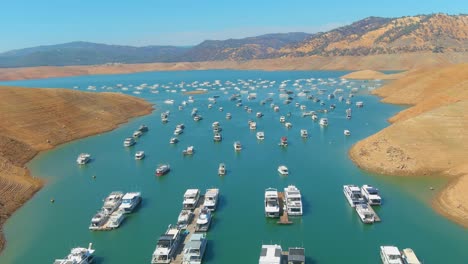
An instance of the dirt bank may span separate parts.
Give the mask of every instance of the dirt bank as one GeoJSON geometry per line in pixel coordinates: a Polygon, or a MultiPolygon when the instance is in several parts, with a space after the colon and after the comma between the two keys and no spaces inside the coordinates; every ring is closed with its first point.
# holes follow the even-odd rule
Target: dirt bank
{"type": "Polygon", "coordinates": [[[379,132],[359,142],[352,147],[349,154],[352,160],[363,169],[383,174],[407,176],[442,175],[454,178],[445,189],[441,191],[433,203],[436,210],[445,216],[468,228],[468,166],[465,165],[468,159],[468,103],[468,64],[461,64],[438,68],[427,68],[411,72],[402,78],[374,91],[378,95],[384,97],[383,101],[396,104],[410,104],[414,106],[402,111],[390,119],[393,124],[379,132]]]}
{"type": "MultiPolygon", "coordinates": [[[[25,164],[35,156],[38,152],[52,148],[60,144],[114,129],[120,124],[127,122],[130,118],[147,114],[153,110],[152,105],[140,99],[120,94],[108,93],[94,93],[73,91],[62,89],[49,89],[6,87],[0,87],[0,114],[1,118],[0,127],[0,229],[12,213],[26,202],[40,189],[43,184],[41,180],[31,176],[25,164]]],[[[5,245],[3,234],[0,234],[0,251],[5,245]]]]}
{"type": "Polygon", "coordinates": [[[407,70],[430,65],[439,67],[468,61],[468,53],[429,53],[424,53],[388,54],[363,56],[332,56],[326,57],[320,56],[298,57],[289,57],[273,59],[254,60],[244,61],[219,61],[197,62],[163,63],[98,65],[88,66],[44,67],[18,68],[6,68],[0,69],[0,81],[12,80],[33,79],[84,75],[103,74],[117,74],[152,71],[202,70],[213,69],[265,70],[271,71],[280,70],[364,70],[368,69],[375,70],[407,70]]]}
{"type": "Polygon", "coordinates": [[[390,74],[386,74],[378,71],[368,70],[361,70],[344,75],[344,76],[341,77],[346,79],[365,80],[378,80],[376,79],[385,80],[391,80],[398,79],[402,77],[406,74],[406,72],[400,73],[390,74]]]}

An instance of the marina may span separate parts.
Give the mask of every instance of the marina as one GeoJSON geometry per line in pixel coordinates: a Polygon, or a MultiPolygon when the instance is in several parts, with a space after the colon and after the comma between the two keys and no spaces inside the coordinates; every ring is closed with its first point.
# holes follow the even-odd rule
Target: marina
{"type": "MultiPolygon", "coordinates": [[[[379,245],[393,243],[413,247],[420,258],[433,263],[443,263],[438,254],[426,249],[428,240],[450,238],[444,249],[450,247],[455,263],[465,257],[461,246],[465,243],[464,232],[424,206],[422,199],[414,199],[414,191],[429,190],[427,186],[437,187],[441,184],[428,178],[420,183],[405,179],[370,175],[356,168],[349,160],[346,152],[353,143],[388,125],[385,119],[401,108],[381,104],[377,98],[365,94],[364,88],[352,100],[364,101],[365,107],[355,111],[355,103],[348,105],[335,99],[336,109],[331,111],[327,96],[335,88],[327,79],[333,77],[346,96],[351,87],[359,87],[358,83],[341,85],[338,76],[343,73],[228,71],[182,72],[181,77],[167,73],[149,73],[124,76],[110,76],[71,78],[76,82],[90,83],[99,89],[103,85],[112,83],[116,77],[129,90],[121,92],[131,94],[140,81],[150,84],[138,95],[157,105],[154,114],[133,120],[114,131],[70,143],[39,155],[29,165],[32,173],[52,183],[42,190],[4,226],[9,245],[18,249],[14,253],[7,247],[0,261],[7,263],[49,262],[77,245],[93,242],[103,263],[149,263],[159,235],[164,234],[169,223],[176,223],[181,212],[181,197],[188,187],[197,186],[203,191],[217,185],[222,191],[222,196],[207,237],[208,242],[203,263],[238,263],[238,253],[233,251],[233,242],[227,238],[242,234],[249,237],[245,244],[245,263],[255,263],[259,256],[259,248],[263,241],[280,241],[284,249],[300,245],[306,247],[307,262],[340,263],[348,259],[333,253],[328,242],[318,238],[329,237],[331,227],[341,238],[365,238],[357,247],[333,234],[334,246],[346,248],[344,255],[353,253],[352,263],[379,262],[379,245]],[[137,189],[146,196],[138,213],[125,220],[118,231],[96,233],[86,230],[93,212],[102,206],[102,197],[114,190],[123,190],[128,188],[137,189]],[[269,186],[283,188],[292,184],[299,187],[304,197],[303,215],[301,222],[289,217],[295,224],[280,227],[277,223],[281,217],[270,219],[263,215],[264,189],[269,186]],[[375,186],[385,195],[381,214],[385,221],[377,226],[363,225],[340,191],[342,186],[350,182],[361,186],[365,183],[375,186]],[[279,98],[281,81],[291,79],[285,87],[295,93],[305,89],[311,91],[305,96],[292,96],[292,103],[284,104],[279,98]],[[137,147],[122,148],[122,140],[131,135],[142,122],[149,127],[148,133],[135,139],[137,147]],[[310,118],[303,118],[299,107],[295,107],[296,101],[314,111],[318,118],[327,117],[330,125],[325,129],[310,118]],[[188,102],[188,96],[182,94],[181,89],[195,90],[191,83],[199,79],[198,89],[205,79],[210,81],[207,94],[193,95],[193,103],[188,102]],[[211,123],[222,120],[222,141],[214,144],[211,123]],[[91,153],[94,161],[87,166],[76,166],[75,159],[79,153],[91,153]],[[178,136],[179,144],[169,144],[175,124],[185,123],[184,133],[178,136]],[[33,246],[38,244],[44,231],[50,236],[50,246],[37,253],[33,246]],[[157,164],[170,164],[171,172],[164,177],[154,177],[157,164]],[[281,177],[276,170],[279,164],[286,164],[291,171],[289,177],[281,177]],[[194,123],[190,116],[191,108],[197,108],[204,120],[194,123]],[[184,158],[181,151],[193,144],[196,148],[196,155],[184,158]],[[257,97],[249,101],[241,90],[250,90],[249,86],[254,86],[257,97]],[[318,78],[323,78],[325,93],[321,96],[312,89],[314,84],[320,87],[318,78]],[[226,164],[229,171],[226,177],[219,177],[216,171],[221,163],[226,164]],[[232,93],[238,93],[243,105],[239,107],[228,99],[232,93]],[[234,229],[225,219],[238,219],[240,212],[248,221],[238,221],[234,229]],[[54,221],[26,221],[34,217],[42,218],[44,213],[54,217],[54,221]],[[293,125],[289,130],[277,121],[282,114],[293,125]],[[135,162],[134,154],[144,148],[146,155],[143,161],[135,162]],[[208,97],[219,95],[212,109],[207,109],[208,97]],[[288,140],[288,148],[278,148],[278,143],[284,135],[288,140]],[[249,119],[257,123],[257,131],[250,131],[246,124],[249,119]],[[310,140],[301,140],[300,129],[307,129],[310,140]],[[327,105],[321,106],[306,96],[319,97],[327,105]],[[234,141],[242,142],[242,151],[233,152],[234,141]],[[353,108],[353,119],[346,119],[345,108],[353,108]],[[268,134],[262,141],[256,139],[258,129],[268,134]],[[330,205],[334,208],[327,217],[320,217],[318,212],[328,212],[330,205]],[[164,112],[169,122],[162,124],[160,116],[164,112]],[[444,235],[428,227],[439,225],[444,235]],[[351,138],[343,135],[345,128],[353,132],[351,138]],[[77,224],[69,225],[69,217],[72,213],[77,224]],[[395,222],[400,233],[409,234],[404,238],[396,234],[395,222]],[[277,113],[269,106],[272,102],[279,106],[277,113]],[[163,103],[168,97],[175,101],[172,105],[163,103]],[[148,88],[157,82],[162,83],[157,89],[148,88]],[[177,108],[183,101],[187,102],[182,111],[177,108]],[[256,119],[255,112],[263,112],[263,117],[256,119]],[[175,78],[186,82],[183,89],[175,78]],[[244,104],[253,110],[250,114],[243,108],[244,104]],[[303,87],[295,89],[296,78],[303,87]],[[270,88],[255,87],[262,82],[270,88]],[[214,79],[220,79],[221,86],[215,85],[214,79]],[[232,113],[232,119],[226,119],[226,113],[232,113]],[[420,225],[420,218],[425,218],[426,224],[420,225]],[[70,166],[56,166],[61,162],[70,166]],[[277,84],[266,84],[275,79],[277,84]],[[246,233],[253,225],[256,229],[246,233]],[[125,243],[137,239],[138,243],[125,243]],[[308,83],[310,76],[317,77],[308,83]],[[315,236],[301,235],[310,232],[315,236]],[[234,85],[225,84],[229,79],[234,85]],[[246,89],[238,79],[246,83],[246,89]],[[222,105],[224,112],[217,111],[222,105]],[[318,110],[327,108],[327,113],[318,110]]],[[[62,79],[47,86],[67,87],[62,79]]],[[[189,228],[195,228],[196,214],[189,228]]],[[[73,83],[82,89],[86,89],[87,85],[73,83]]]]}

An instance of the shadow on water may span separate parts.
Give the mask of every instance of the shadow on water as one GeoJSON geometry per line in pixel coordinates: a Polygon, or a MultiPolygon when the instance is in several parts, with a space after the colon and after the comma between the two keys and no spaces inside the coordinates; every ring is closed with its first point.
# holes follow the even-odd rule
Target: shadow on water
{"type": "Polygon", "coordinates": [[[317,264],[320,263],[316,260],[310,257],[306,256],[305,259],[305,263],[312,264],[317,264]]]}
{"type": "Polygon", "coordinates": [[[309,201],[308,199],[304,199],[304,195],[302,195],[302,204],[303,212],[303,216],[308,215],[311,210],[312,205],[309,201]]]}
{"type": "Polygon", "coordinates": [[[205,261],[209,262],[214,260],[215,258],[215,242],[214,244],[212,240],[207,240],[206,248],[205,250],[204,261],[205,261]]]}
{"type": "Polygon", "coordinates": [[[221,195],[219,195],[218,202],[216,210],[218,212],[224,210],[224,208],[228,206],[229,204],[229,203],[225,196],[221,195]]]}

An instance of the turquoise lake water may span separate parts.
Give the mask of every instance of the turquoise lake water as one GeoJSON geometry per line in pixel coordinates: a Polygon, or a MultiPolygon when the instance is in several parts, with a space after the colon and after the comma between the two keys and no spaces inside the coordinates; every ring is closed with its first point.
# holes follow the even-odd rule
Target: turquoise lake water
{"type": "MultiPolygon", "coordinates": [[[[307,263],[380,263],[379,245],[396,245],[401,249],[411,247],[424,263],[468,263],[468,231],[435,213],[430,206],[430,200],[435,194],[429,187],[441,188],[445,181],[435,178],[421,179],[374,175],[358,169],[348,157],[347,153],[352,144],[388,126],[386,119],[402,109],[398,106],[382,104],[377,97],[369,95],[368,87],[377,85],[373,82],[356,82],[339,85],[339,77],[346,73],[334,71],[310,71],[278,72],[217,70],[213,71],[154,72],[123,75],[102,75],[0,83],[32,87],[59,87],[82,90],[94,85],[97,91],[117,91],[117,83],[129,88],[125,93],[141,97],[155,104],[156,110],[150,115],[134,119],[111,132],[75,141],[40,154],[28,164],[33,175],[47,180],[47,185],[31,200],[11,217],[4,228],[8,245],[0,257],[0,263],[52,263],[54,259],[66,256],[72,247],[85,246],[92,241],[98,257],[97,263],[149,263],[158,238],[170,224],[174,224],[181,209],[183,194],[187,188],[199,188],[203,193],[207,188],[216,187],[220,189],[221,199],[208,235],[208,246],[204,263],[258,263],[261,244],[281,244],[284,250],[296,246],[306,247],[307,263]],[[114,190],[127,191],[141,191],[144,199],[138,211],[126,218],[119,229],[107,232],[92,232],[88,230],[90,219],[102,204],[102,200],[114,190]],[[304,215],[293,219],[294,224],[283,227],[264,217],[263,197],[265,188],[272,187],[282,190],[290,184],[296,185],[303,194],[304,215]],[[348,204],[342,192],[342,184],[370,184],[379,188],[383,197],[383,205],[377,210],[383,222],[365,226],[348,204]],[[179,112],[178,105],[188,98],[175,85],[185,81],[187,91],[200,87],[187,86],[195,81],[212,83],[219,79],[222,87],[235,87],[257,93],[257,100],[247,101],[247,94],[242,94],[243,104],[253,108],[250,114],[228,99],[230,94],[239,93],[233,89],[222,91],[219,86],[207,88],[209,93],[194,96],[196,101],[179,112]],[[291,104],[285,105],[279,97],[278,87],[283,80],[291,80],[285,88],[294,91],[293,80],[315,78],[311,83],[316,84],[319,77],[328,83],[316,86],[328,91],[319,96],[327,105],[322,106],[303,97],[295,97],[291,104]],[[307,110],[317,110],[336,103],[336,110],[318,117],[328,117],[330,125],[323,129],[309,117],[302,118],[300,109],[294,106],[295,101],[307,106],[307,110]],[[346,104],[335,99],[329,100],[325,97],[336,88],[343,88],[347,96],[350,87],[360,87],[364,85],[352,100],[353,116],[351,120],[345,120],[346,104]],[[138,140],[134,147],[124,148],[121,143],[142,124],[147,124],[150,130],[138,140]],[[177,145],[168,144],[177,123],[184,123],[186,128],[177,145]],[[224,141],[214,144],[211,123],[220,120],[224,141]],[[164,177],[154,177],[154,170],[159,163],[169,163],[173,170],[164,177]],[[75,161],[78,153],[89,152],[94,161],[80,168],[75,161]],[[248,126],[249,118],[257,122],[257,131],[265,131],[265,141],[259,142],[248,126]],[[273,93],[274,102],[280,106],[280,113],[275,113],[268,102],[262,106],[259,102],[268,97],[268,93],[273,93]],[[293,114],[288,119],[294,126],[287,130],[279,121],[279,117],[289,112],[293,114]],[[288,166],[291,174],[284,178],[275,171],[281,163],[288,166]],[[205,119],[195,123],[189,114],[194,106],[205,119]],[[222,162],[226,164],[229,173],[222,178],[217,175],[218,164],[222,162]],[[181,151],[192,144],[197,152],[191,157],[184,157],[181,151]],[[282,149],[277,145],[281,136],[288,136],[289,148],[282,149]],[[148,156],[142,161],[134,161],[134,152],[144,150],[148,156]],[[212,109],[208,109],[208,96],[221,95],[212,109]],[[161,123],[160,113],[167,110],[171,112],[168,124],[161,123]],[[239,153],[234,153],[233,141],[240,141],[245,148],[239,153]],[[256,90],[243,89],[238,80],[247,80],[256,90]],[[309,129],[309,138],[304,140],[299,136],[302,128],[309,129]],[[134,94],[135,85],[148,84],[139,94],[134,94]],[[359,109],[354,106],[355,101],[363,101],[365,106],[359,109]],[[163,104],[165,99],[175,99],[175,105],[163,104]],[[260,110],[265,116],[258,120],[254,114],[260,110]],[[343,129],[351,130],[350,138],[343,135],[343,129]],[[230,120],[224,119],[228,111],[234,117],[230,120]],[[147,88],[154,84],[161,84],[157,89],[147,88]],[[261,80],[277,81],[271,85],[261,80]],[[217,111],[220,106],[224,108],[223,112],[217,111]],[[150,90],[161,91],[156,94],[150,90]]],[[[309,88],[303,80],[304,90],[309,88]]]]}

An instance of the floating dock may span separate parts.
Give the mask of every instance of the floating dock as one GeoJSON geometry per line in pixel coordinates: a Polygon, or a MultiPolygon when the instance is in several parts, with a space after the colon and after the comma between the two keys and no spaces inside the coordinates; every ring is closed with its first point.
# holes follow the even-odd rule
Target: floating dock
{"type": "Polygon", "coordinates": [[[284,209],[284,193],[282,192],[278,192],[279,203],[280,211],[280,218],[278,222],[276,223],[284,225],[292,224],[293,222],[289,220],[289,217],[287,213],[287,210],[284,209]]]}
{"type": "Polygon", "coordinates": [[[368,204],[368,208],[371,210],[374,215],[374,222],[381,222],[381,219],[375,211],[370,204],[368,204]]]}
{"type": "Polygon", "coordinates": [[[194,216],[192,219],[190,223],[189,222],[186,229],[185,227],[185,233],[184,240],[183,242],[179,244],[179,248],[177,249],[177,253],[175,259],[170,263],[178,264],[182,264],[183,262],[183,255],[184,257],[183,250],[184,248],[186,243],[190,240],[191,235],[195,233],[196,225],[196,219],[198,219],[200,213],[203,205],[204,199],[204,195],[201,195],[197,206],[194,210],[194,216]]]}

